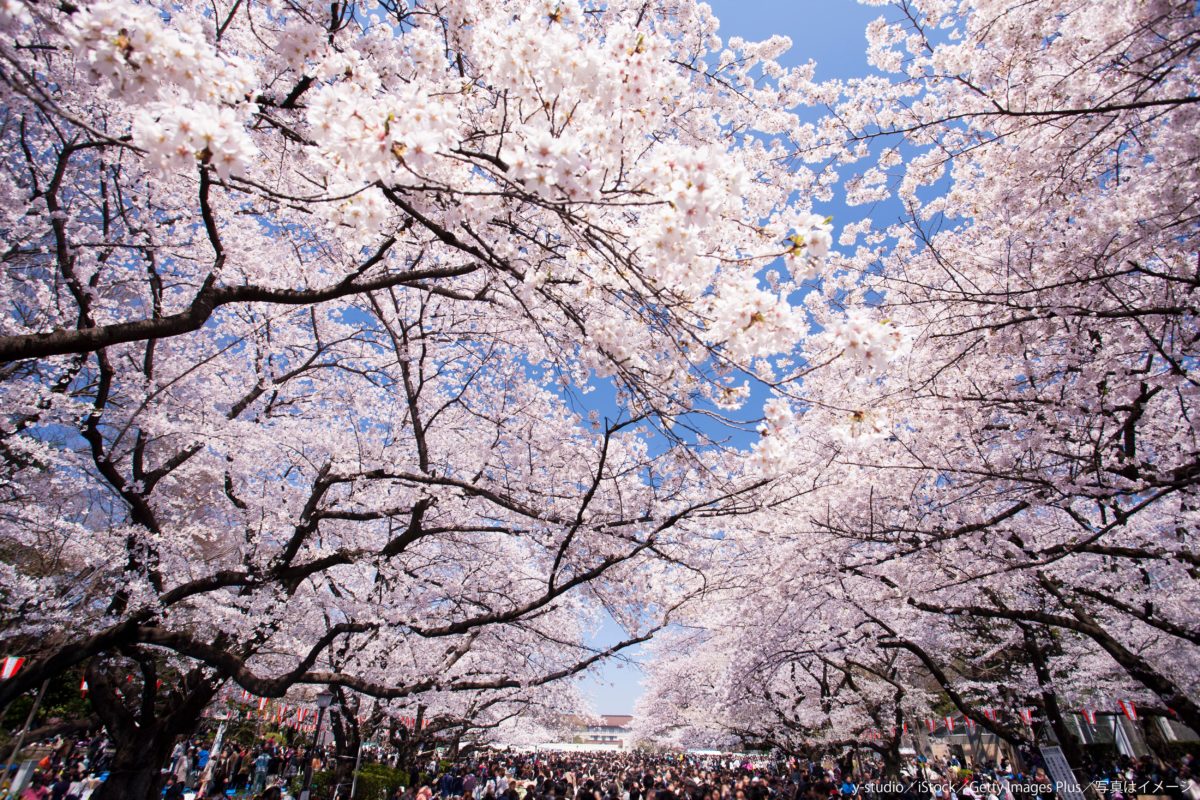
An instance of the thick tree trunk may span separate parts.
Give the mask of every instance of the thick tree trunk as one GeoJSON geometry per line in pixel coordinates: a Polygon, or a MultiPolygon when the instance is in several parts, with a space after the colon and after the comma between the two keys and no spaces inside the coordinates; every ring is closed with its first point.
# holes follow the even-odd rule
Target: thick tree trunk
{"type": "Polygon", "coordinates": [[[113,679],[124,672],[128,662],[102,665],[94,661],[86,672],[93,707],[103,722],[116,750],[108,778],[92,796],[94,800],[159,800],[164,780],[162,769],[177,740],[193,732],[198,725],[201,713],[215,695],[221,683],[197,670],[175,678],[171,691],[164,694],[160,689],[156,662],[153,657],[135,653],[142,680],[137,681],[129,674],[124,682],[113,679]]]}
{"type": "Polygon", "coordinates": [[[341,712],[330,714],[330,726],[333,734],[336,754],[334,769],[333,785],[336,798],[349,798],[358,752],[361,741],[361,733],[356,716],[358,708],[357,702],[351,703],[342,687],[335,687],[334,694],[341,712]]]}
{"type": "Polygon", "coordinates": [[[427,743],[423,727],[424,721],[424,706],[419,706],[414,725],[411,729],[403,725],[394,727],[391,736],[391,744],[397,751],[397,767],[409,774],[409,786],[417,786],[422,777],[422,772],[425,767],[423,753],[424,747],[427,743]]]}
{"type": "Polygon", "coordinates": [[[108,777],[92,796],[94,800],[152,800],[161,797],[164,779],[161,769],[173,747],[176,737],[161,730],[162,736],[152,735],[148,737],[126,738],[122,741],[113,739],[117,747],[108,777]]]}
{"type": "Polygon", "coordinates": [[[891,739],[883,750],[882,754],[883,760],[883,775],[887,778],[898,779],[901,774],[902,759],[900,753],[900,736],[896,735],[891,739]]]}
{"type": "Polygon", "coordinates": [[[1067,760],[1072,767],[1078,769],[1084,766],[1083,754],[1079,744],[1064,720],[1055,692],[1045,653],[1037,639],[1036,634],[1030,625],[1020,624],[1026,651],[1034,668],[1039,685],[1044,713],[1067,760]]]}

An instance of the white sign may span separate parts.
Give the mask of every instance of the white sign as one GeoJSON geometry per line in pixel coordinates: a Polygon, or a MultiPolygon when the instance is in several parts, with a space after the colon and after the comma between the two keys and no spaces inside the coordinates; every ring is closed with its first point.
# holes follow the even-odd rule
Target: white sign
{"type": "Polygon", "coordinates": [[[1084,800],[1082,789],[1060,747],[1056,746],[1044,746],[1040,748],[1050,776],[1055,782],[1055,792],[1064,800],[1084,800]]]}
{"type": "Polygon", "coordinates": [[[32,760],[27,760],[21,764],[11,786],[10,790],[14,797],[18,796],[26,787],[31,781],[35,771],[36,762],[32,760]]]}

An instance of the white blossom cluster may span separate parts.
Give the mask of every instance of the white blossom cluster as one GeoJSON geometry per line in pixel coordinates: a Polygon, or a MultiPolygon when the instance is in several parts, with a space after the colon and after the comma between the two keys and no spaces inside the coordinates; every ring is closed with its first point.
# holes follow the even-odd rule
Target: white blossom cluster
{"type": "Polygon", "coordinates": [[[739,279],[722,282],[714,295],[704,298],[704,308],[707,319],[705,334],[710,342],[722,345],[732,357],[740,359],[788,352],[807,324],[802,311],[792,307],[783,295],[762,290],[753,276],[746,276],[739,279]]]}
{"type": "Polygon", "coordinates": [[[69,44],[80,59],[107,86],[116,98],[137,108],[133,120],[133,139],[157,170],[163,173],[190,166],[197,158],[209,162],[222,177],[247,166],[258,151],[244,128],[256,82],[255,72],[245,60],[219,53],[207,40],[199,24],[186,16],[167,26],[161,13],[151,6],[113,0],[105,0],[74,13],[65,27],[69,44]]]}
{"type": "Polygon", "coordinates": [[[794,278],[800,280],[817,278],[822,274],[824,265],[833,243],[832,234],[832,219],[811,212],[799,215],[794,232],[788,239],[790,246],[785,256],[785,265],[794,278]]]}
{"type": "Polygon", "coordinates": [[[867,309],[853,309],[841,320],[830,326],[829,333],[838,348],[852,359],[860,361],[873,370],[882,370],[890,362],[903,352],[906,342],[903,333],[896,325],[886,320],[877,320],[867,309]]]}
{"type": "Polygon", "coordinates": [[[432,98],[421,86],[409,84],[384,94],[377,94],[358,81],[331,85],[315,93],[306,112],[313,132],[323,144],[322,152],[327,168],[343,175],[353,175],[363,182],[383,181],[393,185],[418,182],[438,158],[455,146],[460,139],[458,114],[454,104],[442,98],[432,98]]]}
{"type": "Polygon", "coordinates": [[[68,40],[76,55],[124,101],[137,102],[168,98],[177,90],[182,92],[181,100],[214,103],[242,101],[255,87],[256,80],[253,68],[244,60],[219,53],[208,41],[200,25],[186,15],[167,24],[155,6],[115,0],[104,0],[90,5],[71,16],[65,26],[68,40]]]}

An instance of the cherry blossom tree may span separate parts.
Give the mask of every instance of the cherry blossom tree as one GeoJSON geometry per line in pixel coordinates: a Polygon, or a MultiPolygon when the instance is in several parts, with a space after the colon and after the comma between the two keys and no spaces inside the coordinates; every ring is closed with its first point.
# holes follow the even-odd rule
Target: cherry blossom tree
{"type": "MultiPolygon", "coordinates": [[[[876,203],[895,196],[905,212],[895,225],[871,219],[848,225],[826,276],[813,290],[851,309],[841,320],[824,310],[826,334],[805,340],[806,359],[831,366],[770,402],[755,456],[763,467],[819,489],[785,512],[780,527],[812,538],[827,569],[856,584],[854,598],[885,644],[906,650],[948,689],[972,677],[953,668],[956,651],[983,667],[989,647],[1016,648],[1025,665],[1017,694],[1034,699],[1061,733],[1058,706],[1114,705],[1122,695],[1199,725],[1196,611],[1196,313],[1196,39],[1195,9],[1187,3],[959,3],[917,0],[897,4],[868,29],[869,55],[880,75],[809,86],[810,101],[827,109],[818,123],[795,131],[795,149],[810,159],[854,165],[845,186],[851,203],[876,203]],[[1096,682],[1061,676],[1067,663],[1096,682]]],[[[967,713],[971,695],[955,693],[967,713]]]]}
{"type": "Polygon", "coordinates": [[[646,692],[638,706],[639,735],[648,740],[667,740],[682,746],[770,746],[791,754],[839,753],[847,746],[873,748],[883,756],[891,774],[898,772],[900,746],[908,725],[927,716],[940,697],[917,665],[898,650],[886,648],[877,626],[864,611],[847,579],[830,570],[827,561],[804,551],[813,539],[760,533],[757,547],[730,543],[727,558],[761,567],[769,560],[789,565],[786,580],[770,580],[765,572],[721,587],[693,606],[695,614],[683,613],[673,631],[654,640],[646,692]]]}
{"type": "MultiPolygon", "coordinates": [[[[228,679],[259,696],[282,697],[297,684],[333,685],[385,699],[435,693],[526,688],[570,676],[664,625],[685,586],[648,595],[644,587],[655,561],[687,563],[696,526],[739,511],[739,495],[757,484],[725,476],[715,460],[703,471],[681,444],[653,455],[633,418],[591,427],[566,410],[561,395],[539,387],[514,349],[499,340],[465,342],[419,326],[424,314],[464,327],[436,296],[409,309],[378,303],[378,314],[351,328],[301,313],[298,324],[315,324],[330,351],[287,353],[295,367],[273,380],[254,375],[260,324],[277,342],[289,339],[287,322],[258,320],[235,347],[229,327],[192,358],[169,358],[174,341],[155,347],[156,376],[165,386],[147,389],[144,360],[112,364],[107,392],[92,402],[86,431],[73,447],[47,448],[54,462],[29,466],[20,476],[40,500],[13,510],[11,541],[39,553],[52,541],[60,566],[41,576],[28,569],[10,593],[9,635],[30,642],[30,662],[4,689],[11,697],[56,671],[92,658],[98,704],[110,699],[104,677],[138,668],[144,679],[124,687],[112,707],[130,712],[130,782],[157,778],[156,761],[145,756],[150,743],[169,750],[174,719],[183,725],[192,701],[203,703],[228,679]],[[587,647],[585,619],[602,607],[630,631],[627,641],[599,650],[587,647]],[[176,691],[157,692],[163,652],[178,658],[176,691]],[[60,506],[66,528],[39,530],[60,506]],[[55,474],[73,465],[78,475],[68,482],[55,474]]],[[[44,411],[35,429],[62,428],[80,412],[64,403],[62,419],[44,411]]],[[[115,772],[105,791],[126,791],[115,772]]]]}
{"type": "MultiPolygon", "coordinates": [[[[797,127],[790,138],[799,158],[848,166],[847,197],[860,205],[897,198],[904,215],[894,224],[875,218],[847,225],[834,256],[804,298],[824,332],[802,342],[805,363],[825,366],[768,401],[751,463],[766,474],[786,476],[762,502],[777,513],[752,525],[773,542],[747,548],[746,581],[758,583],[715,624],[696,621],[712,663],[671,662],[649,688],[663,720],[680,719],[688,690],[674,668],[695,673],[718,723],[733,728],[738,710],[760,701],[753,728],[769,737],[772,716],[793,715],[814,739],[835,720],[812,701],[826,694],[813,665],[847,676],[852,659],[912,690],[931,680],[956,713],[1014,743],[1032,739],[1014,711],[1031,707],[1071,751],[1067,718],[1083,706],[1114,709],[1117,698],[1200,725],[1196,591],[1196,287],[1196,16],[1189,3],[1008,3],[915,1],[895,4],[868,31],[869,55],[879,74],[850,81],[807,84],[808,103],[824,109],[817,123],[797,127]]],[[[857,715],[840,729],[858,737],[870,722],[870,708],[843,693],[840,713],[857,715]]]]}
{"type": "Polygon", "coordinates": [[[385,744],[395,752],[394,765],[413,776],[417,775],[440,748],[445,748],[446,757],[453,760],[466,756],[479,744],[490,743],[506,746],[517,744],[536,744],[559,740],[552,729],[564,727],[562,721],[587,704],[576,683],[557,681],[544,685],[484,692],[426,692],[395,701],[382,701],[335,687],[329,722],[337,756],[333,784],[350,783],[359,747],[368,740],[385,744]]]}

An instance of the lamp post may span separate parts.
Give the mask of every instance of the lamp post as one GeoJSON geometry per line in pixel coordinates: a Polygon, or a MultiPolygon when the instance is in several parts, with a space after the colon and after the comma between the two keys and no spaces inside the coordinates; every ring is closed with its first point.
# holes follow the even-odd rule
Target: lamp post
{"type": "Polygon", "coordinates": [[[302,790],[299,796],[299,800],[309,800],[310,796],[313,768],[313,758],[318,745],[322,722],[325,711],[332,702],[333,696],[327,689],[317,695],[316,700],[318,708],[318,715],[312,745],[306,759],[304,783],[302,790]]]}

